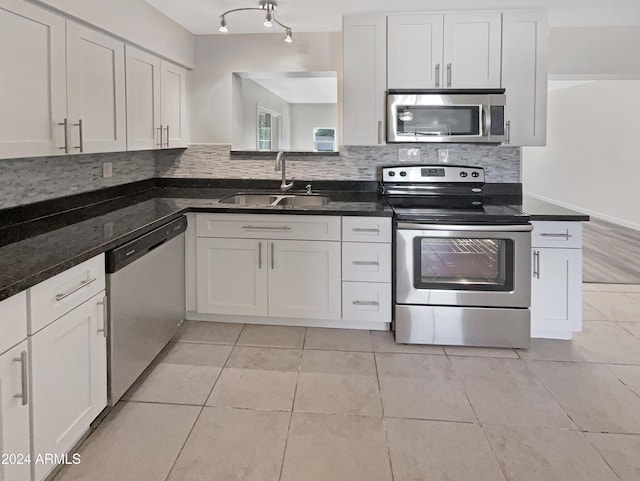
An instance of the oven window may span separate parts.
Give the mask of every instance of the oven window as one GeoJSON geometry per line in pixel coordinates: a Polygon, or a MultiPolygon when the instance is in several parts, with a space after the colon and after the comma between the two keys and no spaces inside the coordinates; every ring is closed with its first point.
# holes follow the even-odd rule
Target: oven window
{"type": "Polygon", "coordinates": [[[414,240],[414,283],[416,288],[433,289],[508,291],[513,290],[514,250],[513,240],[507,239],[481,238],[441,238],[419,237],[414,240]]]}
{"type": "Polygon", "coordinates": [[[397,134],[452,136],[467,136],[480,135],[480,105],[470,106],[398,106],[397,134]]]}

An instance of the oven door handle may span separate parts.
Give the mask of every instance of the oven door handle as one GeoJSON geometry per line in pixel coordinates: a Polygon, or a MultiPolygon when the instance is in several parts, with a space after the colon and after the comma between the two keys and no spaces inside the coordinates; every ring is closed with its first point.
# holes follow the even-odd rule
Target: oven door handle
{"type": "Polygon", "coordinates": [[[467,232],[471,231],[478,232],[528,232],[532,231],[532,224],[502,225],[452,225],[430,224],[404,223],[397,223],[397,229],[408,230],[426,230],[449,231],[460,231],[467,232]]]}

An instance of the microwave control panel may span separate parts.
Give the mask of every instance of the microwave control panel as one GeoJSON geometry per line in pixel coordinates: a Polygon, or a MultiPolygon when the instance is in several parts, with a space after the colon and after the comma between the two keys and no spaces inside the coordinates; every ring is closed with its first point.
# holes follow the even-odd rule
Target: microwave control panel
{"type": "Polygon", "coordinates": [[[415,165],[384,167],[382,170],[382,178],[383,182],[387,182],[400,183],[404,182],[429,183],[459,183],[461,182],[484,183],[485,180],[483,168],[472,166],[437,165],[415,165]]]}

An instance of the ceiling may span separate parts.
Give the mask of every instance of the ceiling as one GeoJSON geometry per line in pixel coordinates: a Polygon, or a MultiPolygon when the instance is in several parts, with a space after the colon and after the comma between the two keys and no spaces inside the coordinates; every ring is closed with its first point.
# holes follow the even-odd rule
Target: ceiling
{"type": "MultiPolygon", "coordinates": [[[[488,10],[532,8],[547,8],[549,12],[549,22],[551,27],[634,25],[640,27],[640,0],[437,0],[344,0],[278,0],[277,17],[296,32],[322,32],[341,31],[341,16],[350,14],[453,10],[488,10]]],[[[220,14],[233,8],[258,7],[258,0],[144,0],[194,34],[218,34],[220,14]]],[[[262,25],[264,13],[257,11],[231,13],[226,19],[231,33],[266,33],[279,30],[270,29],[262,25]]]]}
{"type": "Polygon", "coordinates": [[[337,77],[331,78],[293,78],[251,79],[260,85],[291,104],[324,103],[333,104],[337,104],[337,77]]]}

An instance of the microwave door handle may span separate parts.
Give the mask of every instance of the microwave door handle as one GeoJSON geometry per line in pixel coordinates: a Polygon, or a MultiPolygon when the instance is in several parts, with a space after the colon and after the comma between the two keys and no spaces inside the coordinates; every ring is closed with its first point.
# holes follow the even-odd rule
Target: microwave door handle
{"type": "Polygon", "coordinates": [[[484,137],[488,137],[490,132],[488,123],[488,119],[487,112],[488,106],[482,104],[481,109],[481,123],[482,127],[481,128],[482,136],[484,137]]]}
{"type": "Polygon", "coordinates": [[[420,135],[439,136],[448,135],[448,132],[440,131],[441,132],[427,131],[415,131],[416,135],[420,135]]]}

